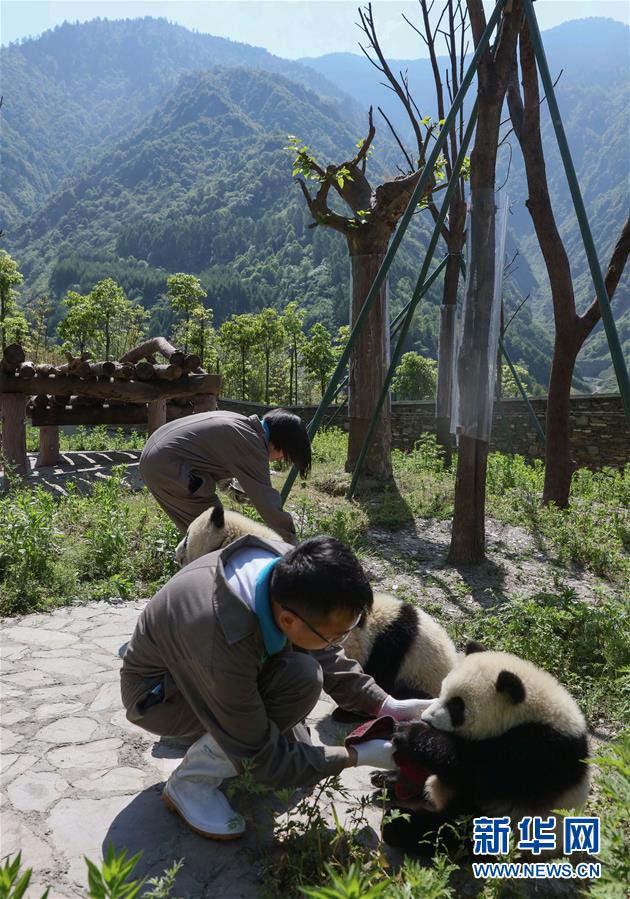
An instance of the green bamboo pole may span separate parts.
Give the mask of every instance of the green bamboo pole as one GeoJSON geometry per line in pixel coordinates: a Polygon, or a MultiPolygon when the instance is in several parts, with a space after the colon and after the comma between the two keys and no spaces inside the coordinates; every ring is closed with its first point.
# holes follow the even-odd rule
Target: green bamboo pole
{"type": "Polygon", "coordinates": [[[347,494],[347,498],[351,498],[355,491],[377,424],[378,417],[390,387],[415,310],[425,292],[425,282],[428,270],[432,260],[450,204],[454,192],[458,185],[459,174],[467,152],[477,120],[477,101],[475,101],[451,175],[442,205],[440,209],[413,295],[408,307],[391,361],[358,457],[347,494]]]}
{"type": "MultiPolygon", "coordinates": [[[[410,198],[408,205],[354,325],[345,348],[339,360],[316,412],[309,426],[309,437],[313,438],[330,403],[346,365],[353,346],[375,299],[385,279],[402,238],[415,211],[416,206],[433,174],[436,162],[478,67],[480,59],[486,49],[496,25],[508,0],[497,0],[496,4],[462,81],[459,89],[419,179],[410,198]]],[[[297,469],[293,466],[281,490],[281,499],[284,504],[297,476],[297,469]]]]}
{"type": "Polygon", "coordinates": [[[518,389],[525,403],[535,429],[542,443],[545,444],[545,434],[541,424],[530,402],[520,378],[507,352],[503,340],[499,337],[499,343],[500,349],[508,365],[513,376],[518,389]]]}
{"type": "Polygon", "coordinates": [[[597,255],[584,204],[556,98],[554,88],[534,10],[531,0],[523,0],[530,36],[537,61],[550,113],[573,202],[594,286],[598,300],[612,360],[621,395],[628,424],[630,424],[630,381],[603,276],[597,255]]]}

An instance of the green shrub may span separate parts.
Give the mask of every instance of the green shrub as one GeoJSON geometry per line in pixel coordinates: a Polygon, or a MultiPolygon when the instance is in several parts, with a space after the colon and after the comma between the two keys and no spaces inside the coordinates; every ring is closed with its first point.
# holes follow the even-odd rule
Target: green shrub
{"type": "Polygon", "coordinates": [[[2,522],[0,529],[0,583],[1,587],[0,614],[7,615],[31,611],[43,602],[47,594],[61,577],[56,562],[63,535],[58,529],[56,523],[56,505],[54,497],[42,488],[38,487],[34,490],[26,488],[10,493],[0,500],[0,518],[2,522]]]}
{"type": "Polygon", "coordinates": [[[601,772],[597,781],[599,798],[596,810],[601,819],[601,850],[599,857],[602,867],[601,878],[591,884],[588,894],[596,899],[626,899],[630,882],[630,731],[626,731],[614,742],[604,749],[602,753],[591,760],[592,764],[597,765],[601,772]]]}
{"type": "Polygon", "coordinates": [[[471,619],[455,622],[456,638],[462,644],[465,635],[480,641],[488,648],[510,652],[527,659],[557,677],[577,698],[584,712],[592,720],[607,718],[612,721],[624,721],[630,713],[630,698],[627,680],[622,671],[630,664],[630,607],[620,598],[609,595],[592,604],[580,600],[573,589],[564,588],[556,592],[541,592],[527,598],[517,598],[491,612],[479,613],[471,619]]]}
{"type": "Polygon", "coordinates": [[[425,472],[429,471],[439,473],[444,471],[444,461],[435,435],[427,433],[414,443],[414,448],[409,452],[404,452],[400,450],[392,450],[392,463],[394,470],[410,473],[425,472]]]}
{"type": "Polygon", "coordinates": [[[348,434],[339,428],[332,427],[320,429],[315,436],[312,445],[312,452],[313,464],[325,464],[334,463],[342,469],[347,451],[348,434]]]}

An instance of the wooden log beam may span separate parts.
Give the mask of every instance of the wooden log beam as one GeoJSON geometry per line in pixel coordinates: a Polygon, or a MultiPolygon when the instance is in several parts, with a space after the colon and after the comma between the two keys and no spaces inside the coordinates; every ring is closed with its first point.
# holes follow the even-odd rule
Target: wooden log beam
{"type": "Polygon", "coordinates": [[[27,379],[31,379],[35,377],[35,366],[33,362],[28,360],[20,364],[17,370],[17,374],[20,378],[27,379]]]}
{"type": "Polygon", "coordinates": [[[185,356],[184,353],[178,350],[163,337],[155,337],[130,350],[126,354],[121,357],[120,361],[134,363],[144,359],[148,359],[159,353],[172,364],[177,365],[183,365],[185,356]]]}
{"type": "Polygon", "coordinates": [[[35,365],[35,373],[37,377],[42,378],[46,378],[56,374],[56,367],[49,363],[41,363],[35,365]]]}
{"type": "Polygon", "coordinates": [[[60,458],[59,427],[55,426],[42,426],[39,431],[39,451],[35,467],[40,468],[55,465],[59,462],[60,458]]]}
{"type": "Polygon", "coordinates": [[[0,362],[0,370],[9,373],[14,372],[20,364],[24,362],[26,358],[24,350],[20,344],[14,343],[5,347],[2,359],[0,362]]]}
{"type": "Polygon", "coordinates": [[[155,366],[151,363],[147,361],[140,361],[136,363],[135,370],[135,378],[144,382],[153,380],[155,377],[155,366]]]}
{"type": "Polygon", "coordinates": [[[50,401],[48,395],[44,394],[35,395],[32,399],[32,403],[34,408],[46,408],[49,404],[50,401]]]}
{"type": "Polygon", "coordinates": [[[125,402],[140,403],[161,399],[171,399],[177,397],[184,399],[204,394],[218,395],[220,391],[221,379],[218,374],[191,374],[175,381],[130,382],[116,381],[84,381],[74,375],[58,376],[52,379],[42,379],[40,384],[37,379],[26,380],[0,372],[0,393],[12,393],[36,395],[42,393],[50,393],[56,396],[69,396],[73,394],[80,394],[106,400],[117,400],[125,402]]]}
{"type": "Polygon", "coordinates": [[[26,410],[27,398],[26,394],[13,393],[0,395],[0,417],[2,424],[2,447],[3,461],[8,465],[10,470],[8,475],[5,479],[5,483],[10,484],[12,472],[18,477],[26,477],[29,470],[26,447],[26,410]]]}
{"type": "Polygon", "coordinates": [[[95,377],[102,377],[109,378],[113,377],[116,371],[116,364],[111,361],[104,361],[102,362],[93,362],[89,363],[90,376],[95,377]]]}
{"type": "Polygon", "coordinates": [[[182,377],[184,370],[181,366],[171,364],[165,365],[158,364],[158,365],[153,366],[155,377],[159,380],[164,380],[173,381],[182,377]]]}
{"type": "MultiPolygon", "coordinates": [[[[54,406],[46,408],[33,408],[30,414],[33,426],[42,427],[73,426],[82,425],[86,426],[105,425],[117,426],[128,425],[148,425],[148,409],[146,404],[124,404],[93,407],[64,407],[54,406]]],[[[202,411],[213,411],[213,409],[201,408],[189,401],[184,405],[166,404],[166,421],[177,419],[202,411]]],[[[216,397],[210,397],[211,401],[215,399],[214,408],[216,408],[216,397]]]]}

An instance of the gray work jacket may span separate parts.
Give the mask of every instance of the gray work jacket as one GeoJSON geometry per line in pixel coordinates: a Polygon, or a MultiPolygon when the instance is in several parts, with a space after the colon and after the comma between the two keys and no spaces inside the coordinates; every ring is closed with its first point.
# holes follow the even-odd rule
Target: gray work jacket
{"type": "MultiPolygon", "coordinates": [[[[240,771],[244,769],[244,760],[250,760],[252,774],[258,782],[274,787],[310,785],[327,776],[339,773],[345,766],[348,752],[342,747],[320,747],[288,740],[269,717],[258,690],[257,679],[265,660],[265,649],[257,617],[241,597],[230,588],[225,578],[224,565],[231,555],[243,547],[256,546],[282,556],[293,547],[281,541],[266,541],[247,535],[223,549],[203,556],[180,571],[152,598],[141,614],[124,657],[122,673],[155,679],[168,672],[204,728],[211,733],[240,771]]],[[[375,716],[388,695],[340,649],[311,653],[322,667],[324,689],[339,705],[375,716]]]]}
{"type": "Polygon", "coordinates": [[[159,468],[162,475],[187,485],[191,475],[200,476],[204,486],[195,494],[207,496],[209,506],[218,481],[236,477],[257,511],[269,527],[276,531],[283,540],[295,542],[295,529],[291,514],[283,510],[280,495],[271,484],[266,434],[257,415],[247,416],[228,411],[198,413],[166,423],[150,436],[142,452],[141,464],[159,468]]]}

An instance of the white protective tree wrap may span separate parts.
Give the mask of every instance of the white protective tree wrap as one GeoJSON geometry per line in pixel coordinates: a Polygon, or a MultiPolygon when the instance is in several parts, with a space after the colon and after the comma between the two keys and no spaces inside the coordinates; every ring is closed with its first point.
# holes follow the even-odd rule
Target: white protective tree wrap
{"type": "Polygon", "coordinates": [[[463,302],[458,312],[453,360],[451,411],[451,433],[489,442],[491,433],[499,334],[508,208],[508,197],[505,193],[482,190],[473,193],[468,202],[466,237],[466,273],[463,302]]]}

